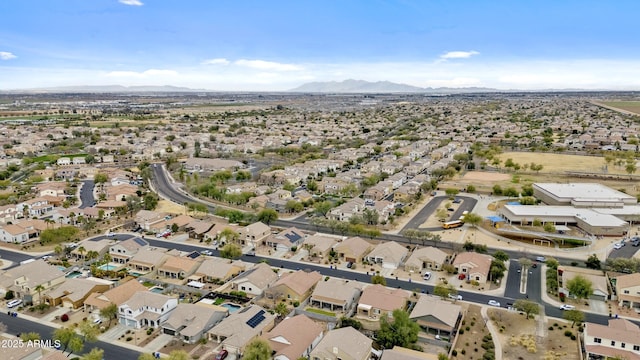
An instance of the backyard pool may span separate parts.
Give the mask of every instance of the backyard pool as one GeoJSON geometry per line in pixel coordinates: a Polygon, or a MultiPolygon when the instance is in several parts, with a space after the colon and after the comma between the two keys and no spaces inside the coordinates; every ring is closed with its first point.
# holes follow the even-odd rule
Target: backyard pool
{"type": "Polygon", "coordinates": [[[228,309],[229,313],[233,313],[237,311],[242,307],[240,306],[235,304],[229,303],[222,303],[224,304],[219,305],[228,309]]]}
{"type": "Polygon", "coordinates": [[[59,270],[64,271],[62,272],[66,271],[66,267],[62,266],[56,266],[59,270]]]}
{"type": "Polygon", "coordinates": [[[164,288],[157,286],[155,286],[151,288],[148,290],[155,293],[162,293],[164,290],[164,288]]]}
{"type": "Polygon", "coordinates": [[[104,264],[98,267],[100,270],[109,271],[115,270],[118,266],[110,264],[104,264]]]}
{"type": "Polygon", "coordinates": [[[69,273],[64,277],[69,278],[76,278],[82,275],[82,272],[78,271],[74,271],[69,273]]]}

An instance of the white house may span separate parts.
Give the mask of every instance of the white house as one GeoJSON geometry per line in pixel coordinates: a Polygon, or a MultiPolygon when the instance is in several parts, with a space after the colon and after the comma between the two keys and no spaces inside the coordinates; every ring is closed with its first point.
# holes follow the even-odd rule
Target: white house
{"type": "Polygon", "coordinates": [[[178,299],[168,296],[147,291],[138,291],[127,301],[119,306],[118,313],[119,323],[128,327],[139,328],[146,327],[157,328],[168,319],[172,311],[177,307],[178,299]]]}

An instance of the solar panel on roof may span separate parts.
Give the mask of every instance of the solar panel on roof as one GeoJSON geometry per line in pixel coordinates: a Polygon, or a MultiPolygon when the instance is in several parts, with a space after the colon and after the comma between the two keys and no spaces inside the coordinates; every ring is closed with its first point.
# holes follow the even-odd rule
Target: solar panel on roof
{"type": "Polygon", "coordinates": [[[142,246],[146,246],[149,244],[146,241],[138,237],[136,237],[133,239],[138,245],[142,246]]]}
{"type": "Polygon", "coordinates": [[[192,259],[194,259],[200,256],[200,253],[196,251],[193,252],[186,256],[192,259]]]}
{"type": "Polygon", "coordinates": [[[263,310],[261,310],[257,313],[246,322],[246,324],[252,328],[254,328],[264,320],[265,318],[264,313],[266,312],[263,310]]]}
{"type": "Polygon", "coordinates": [[[288,233],[284,235],[291,243],[295,242],[302,238],[299,234],[295,233],[291,232],[293,233],[288,233]]]}

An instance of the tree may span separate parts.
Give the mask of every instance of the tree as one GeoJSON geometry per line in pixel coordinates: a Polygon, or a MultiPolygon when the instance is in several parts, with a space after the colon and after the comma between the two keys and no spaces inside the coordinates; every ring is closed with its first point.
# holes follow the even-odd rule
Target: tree
{"type": "Polygon", "coordinates": [[[109,305],[100,310],[100,316],[106,319],[109,319],[109,326],[110,326],[113,319],[117,318],[118,310],[118,306],[114,303],[110,303],[109,305]]]}
{"type": "Polygon", "coordinates": [[[527,268],[529,268],[533,263],[530,259],[523,257],[518,260],[521,266],[526,269],[527,268]]]}
{"type": "Polygon", "coordinates": [[[241,248],[237,245],[233,244],[226,244],[220,251],[220,256],[224,258],[231,259],[236,259],[241,257],[242,256],[242,252],[241,248]]]}
{"type": "Polygon", "coordinates": [[[84,259],[84,253],[86,252],[86,248],[85,250],[84,246],[79,246],[81,247],[78,247],[77,251],[83,259],[84,261],[85,257],[84,259]]]}
{"type": "Polygon", "coordinates": [[[218,234],[218,238],[219,240],[223,240],[228,243],[234,242],[239,238],[239,234],[231,229],[230,228],[226,228],[222,230],[220,234],[218,234]]]}
{"type": "Polygon", "coordinates": [[[321,201],[323,202],[318,202],[314,204],[314,212],[319,215],[326,217],[327,213],[332,209],[333,205],[330,201],[321,201]]]}
{"type": "Polygon", "coordinates": [[[446,354],[442,353],[439,353],[438,356],[438,360],[449,360],[449,358],[446,354]]]}
{"type": "Polygon", "coordinates": [[[44,287],[41,283],[34,288],[34,289],[38,294],[39,303],[42,304],[43,302],[43,300],[41,294],[42,291],[46,289],[44,287]]]}
{"type": "Polygon", "coordinates": [[[77,335],[72,336],[68,343],[67,348],[69,350],[69,354],[74,353],[80,353],[84,347],[84,343],[81,337],[77,335]]]}
{"type": "Polygon", "coordinates": [[[271,355],[272,351],[268,342],[260,338],[256,338],[249,343],[246,347],[244,352],[243,359],[250,360],[267,360],[271,359],[271,355]]]}
{"type": "Polygon", "coordinates": [[[505,261],[509,260],[509,256],[504,251],[500,250],[499,250],[492,256],[496,259],[504,262],[505,261]]]}
{"type": "Polygon", "coordinates": [[[296,213],[301,211],[304,209],[304,205],[298,201],[294,200],[288,200],[285,205],[285,210],[288,212],[292,213],[296,213]]]}
{"type": "Polygon", "coordinates": [[[591,254],[586,261],[586,267],[592,269],[601,269],[601,262],[599,258],[598,258],[596,254],[591,254]]]}
{"type": "Polygon", "coordinates": [[[268,225],[278,219],[278,214],[275,210],[271,209],[265,209],[261,211],[260,211],[257,216],[258,221],[260,221],[268,225]]]}
{"type": "Polygon", "coordinates": [[[154,360],[156,359],[154,355],[149,353],[141,353],[137,360],[154,360]]]}
{"type": "Polygon", "coordinates": [[[85,320],[81,323],[80,324],[79,329],[84,338],[84,341],[90,342],[94,342],[97,341],[97,338],[100,333],[100,332],[99,328],[93,325],[90,321],[86,320],[85,320]]]}
{"type": "Polygon", "coordinates": [[[85,360],[100,360],[104,359],[104,349],[94,348],[87,354],[85,355],[80,359],[85,360]]]}
{"type": "Polygon", "coordinates": [[[469,224],[475,227],[483,221],[483,219],[480,215],[473,213],[469,213],[464,216],[464,222],[469,224]]]}
{"type": "Polygon", "coordinates": [[[451,288],[443,284],[439,284],[435,286],[433,292],[434,295],[442,297],[443,299],[448,297],[450,294],[451,288]]]}
{"type": "Polygon", "coordinates": [[[386,286],[386,280],[384,276],[380,275],[373,275],[371,278],[371,283],[374,284],[379,284],[385,286],[386,286]]]}
{"type": "Polygon", "coordinates": [[[546,222],[543,227],[544,231],[550,233],[554,233],[556,232],[556,228],[554,224],[550,222],[546,222]]]}
{"type": "Polygon", "coordinates": [[[420,329],[419,325],[409,318],[409,314],[405,311],[400,309],[393,310],[393,322],[389,321],[387,316],[382,316],[380,323],[380,329],[377,333],[376,336],[378,344],[382,346],[383,349],[389,349],[398,346],[409,348],[413,348],[418,339],[418,333],[420,329]]]}
{"type": "Polygon", "coordinates": [[[274,310],[280,317],[284,317],[289,311],[286,305],[287,304],[283,302],[279,302],[276,306],[274,310]]]}
{"type": "Polygon", "coordinates": [[[190,360],[191,358],[187,352],[183,350],[174,350],[170,352],[168,357],[167,358],[167,359],[172,360],[190,360]]]}
{"type": "Polygon", "coordinates": [[[593,285],[591,281],[581,275],[576,275],[574,278],[567,281],[566,287],[572,295],[579,299],[588,299],[593,293],[593,285]]]}
{"type": "Polygon", "coordinates": [[[526,319],[529,319],[530,315],[535,315],[539,313],[539,306],[537,303],[527,300],[521,299],[517,299],[514,304],[514,308],[525,313],[526,315],[526,319]]]}
{"type": "Polygon", "coordinates": [[[451,198],[453,197],[459,193],[459,190],[454,188],[448,188],[445,190],[445,194],[449,197],[451,198]]]}
{"type": "Polygon", "coordinates": [[[585,317],[585,313],[581,311],[576,309],[571,309],[573,310],[568,310],[564,311],[563,316],[564,319],[572,322],[571,327],[573,328],[576,323],[580,323],[584,321],[585,317]]]}

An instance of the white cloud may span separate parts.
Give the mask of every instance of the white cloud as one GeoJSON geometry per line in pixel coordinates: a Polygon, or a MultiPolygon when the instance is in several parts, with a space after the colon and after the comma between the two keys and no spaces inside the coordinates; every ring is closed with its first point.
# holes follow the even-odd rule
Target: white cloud
{"type": "Polygon", "coordinates": [[[144,4],[139,0],[119,0],[119,3],[126,5],[133,6],[141,6],[144,4]]]}
{"type": "Polygon", "coordinates": [[[201,63],[203,65],[226,65],[230,64],[230,61],[224,58],[213,58],[215,59],[210,59],[206,60],[201,63]]]}
{"type": "Polygon", "coordinates": [[[166,76],[175,76],[179,73],[173,70],[154,69],[150,69],[142,72],[128,71],[113,71],[106,74],[107,77],[138,78],[163,77],[166,76]]]}
{"type": "Polygon", "coordinates": [[[0,53],[0,60],[8,60],[16,58],[17,56],[10,52],[6,52],[2,51],[0,53]]]}
{"type": "Polygon", "coordinates": [[[234,62],[234,64],[241,66],[262,70],[277,71],[298,71],[303,69],[302,67],[297,65],[273,62],[261,60],[250,60],[242,59],[234,62]]]}
{"type": "Polygon", "coordinates": [[[472,56],[480,54],[479,52],[475,51],[471,50],[473,51],[454,51],[448,52],[440,56],[441,59],[453,59],[468,58],[472,56]]]}

